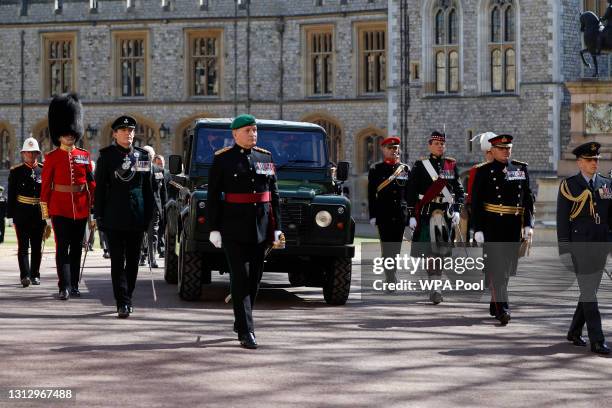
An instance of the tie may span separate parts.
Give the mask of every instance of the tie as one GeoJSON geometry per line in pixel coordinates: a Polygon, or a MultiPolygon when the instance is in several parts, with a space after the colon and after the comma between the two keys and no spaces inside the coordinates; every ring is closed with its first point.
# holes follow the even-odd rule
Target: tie
{"type": "Polygon", "coordinates": [[[589,187],[591,191],[594,191],[594,186],[593,181],[591,178],[589,181],[589,187]]]}

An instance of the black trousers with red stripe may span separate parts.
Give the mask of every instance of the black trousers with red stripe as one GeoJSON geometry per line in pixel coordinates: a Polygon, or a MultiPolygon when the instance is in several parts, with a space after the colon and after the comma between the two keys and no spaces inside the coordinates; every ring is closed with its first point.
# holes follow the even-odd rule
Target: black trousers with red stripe
{"type": "Polygon", "coordinates": [[[32,279],[40,277],[39,269],[40,271],[42,244],[42,237],[46,223],[39,219],[28,223],[21,223],[15,224],[15,228],[18,244],[18,249],[17,253],[20,272],[20,280],[27,277],[32,279]]]}
{"type": "Polygon", "coordinates": [[[80,263],[81,259],[83,238],[85,230],[87,219],[75,220],[59,216],[52,216],[52,222],[55,236],[56,248],[56,263],[58,278],[58,285],[59,289],[77,289],[79,283],[80,263]]]}

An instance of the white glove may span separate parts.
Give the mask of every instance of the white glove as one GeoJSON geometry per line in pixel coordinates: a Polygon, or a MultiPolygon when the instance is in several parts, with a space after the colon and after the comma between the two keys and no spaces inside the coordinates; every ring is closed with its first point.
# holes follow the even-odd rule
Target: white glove
{"type": "Polygon", "coordinates": [[[453,212],[451,219],[452,224],[454,225],[458,225],[460,221],[460,216],[459,212],[453,212]]]}
{"type": "Polygon", "coordinates": [[[484,243],[484,235],[482,231],[479,231],[474,234],[474,239],[478,244],[484,243]]]}
{"type": "Polygon", "coordinates": [[[274,241],[279,241],[280,236],[282,233],[283,232],[279,230],[275,230],[274,235],[274,241]]]}
{"type": "Polygon", "coordinates": [[[525,226],[527,227],[524,227],[524,238],[528,240],[531,239],[531,238],[533,234],[533,228],[529,226],[525,226]]]}
{"type": "Polygon", "coordinates": [[[375,227],[376,225],[376,218],[370,218],[369,222],[371,226],[375,227]]]}
{"type": "Polygon", "coordinates": [[[209,241],[217,248],[221,248],[222,246],[222,240],[221,235],[219,231],[211,231],[209,237],[209,241]]]}
{"type": "Polygon", "coordinates": [[[11,218],[7,218],[8,224],[10,226],[14,225],[13,224],[13,219],[11,218]]]}
{"type": "Polygon", "coordinates": [[[411,217],[409,221],[409,228],[413,230],[416,229],[417,225],[417,221],[415,217],[411,217]]]}
{"type": "Polygon", "coordinates": [[[51,218],[46,218],[45,221],[47,225],[47,226],[52,227],[52,223],[51,218]]]}

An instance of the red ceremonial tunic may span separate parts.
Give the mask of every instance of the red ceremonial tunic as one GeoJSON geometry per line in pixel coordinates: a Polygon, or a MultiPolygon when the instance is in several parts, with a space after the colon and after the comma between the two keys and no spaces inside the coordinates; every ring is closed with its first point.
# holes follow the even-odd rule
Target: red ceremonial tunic
{"type": "Polygon", "coordinates": [[[59,216],[74,219],[83,219],[89,216],[93,201],[95,186],[91,161],[88,151],[74,147],[70,152],[63,146],[53,150],[46,154],[42,173],[41,194],[40,199],[43,218],[51,216],[59,216]]]}

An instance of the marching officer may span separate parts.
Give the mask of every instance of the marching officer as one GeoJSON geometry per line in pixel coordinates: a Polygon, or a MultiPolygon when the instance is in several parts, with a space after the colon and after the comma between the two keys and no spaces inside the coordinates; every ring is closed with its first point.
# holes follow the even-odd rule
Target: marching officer
{"type": "MultiPolygon", "coordinates": [[[[381,244],[383,258],[394,257],[400,253],[403,236],[410,212],[407,201],[408,195],[408,182],[410,175],[410,169],[408,165],[400,162],[400,139],[396,137],[387,137],[379,144],[383,154],[383,161],[375,164],[370,168],[368,176],[368,197],[370,224],[378,227],[381,244]]],[[[390,283],[397,283],[396,268],[385,270],[386,281],[390,283]]]]}
{"type": "Polygon", "coordinates": [[[21,151],[23,162],[11,168],[8,180],[8,197],[7,210],[8,218],[12,219],[12,223],[15,227],[18,243],[18,249],[17,253],[20,272],[20,279],[23,287],[27,287],[31,284],[40,286],[40,266],[43,235],[46,227],[46,222],[42,219],[40,203],[41,182],[42,164],[38,164],[38,158],[41,153],[36,139],[31,137],[25,140],[21,151]],[[30,247],[31,255],[27,254],[30,247]]]}
{"type": "MultiPolygon", "coordinates": [[[[459,224],[461,207],[464,201],[464,191],[460,180],[455,158],[445,156],[446,146],[446,135],[434,130],[428,139],[429,156],[421,158],[415,162],[412,172],[408,205],[414,208],[414,213],[408,223],[413,232],[412,241],[418,245],[412,245],[411,254],[417,257],[435,255],[443,255],[449,250],[452,239],[451,227],[459,224]]],[[[434,304],[439,304],[443,299],[441,291],[433,289],[430,294],[429,299],[434,304]]],[[[429,279],[440,279],[442,271],[432,266],[428,271],[429,279]]]]}
{"type": "MultiPolygon", "coordinates": [[[[58,277],[59,299],[68,300],[71,296],[80,298],[79,283],[79,273],[82,250],[82,241],[92,205],[95,186],[89,152],[74,145],[82,138],[83,130],[82,106],[76,94],[72,93],[55,96],[49,105],[48,120],[50,138],[56,148],[46,154],[45,163],[42,171],[41,200],[42,217],[53,226],[56,244],[56,264],[58,277]]],[[[90,227],[95,228],[95,222],[90,218],[90,227]]]]}
{"type": "Polygon", "coordinates": [[[578,346],[587,346],[581,332],[586,324],[592,352],[599,354],[610,354],[610,349],[606,344],[602,328],[601,318],[596,295],[599,287],[609,251],[609,233],[612,226],[611,202],[612,198],[612,180],[597,173],[600,144],[594,141],[580,145],[572,151],[576,156],[579,173],[561,181],[557,203],[557,230],[560,256],[570,254],[580,291],[580,297],[567,336],[567,340],[578,346]]]}
{"type": "Polygon", "coordinates": [[[139,259],[144,232],[146,231],[151,220],[154,203],[152,188],[151,158],[146,150],[133,145],[136,120],[129,116],[120,116],[112,123],[113,139],[112,144],[100,150],[100,154],[96,164],[96,190],[94,212],[99,229],[105,232],[110,252],[112,285],[119,318],[127,318],[133,312],[132,297],[137,278],[139,259]]]}
{"type": "Polygon", "coordinates": [[[216,247],[224,249],[230,267],[231,291],[235,320],[234,327],[242,347],[250,349],[257,348],[252,313],[263,270],[265,253],[272,243],[282,241],[279,196],[276,181],[276,172],[270,151],[257,147],[257,126],[255,116],[244,114],[233,119],[230,127],[235,141],[235,145],[218,150],[215,154],[209,175],[208,194],[208,213],[211,229],[209,241],[216,247]]]}
{"type": "Polygon", "coordinates": [[[486,132],[473,137],[471,141],[478,139],[483,156],[484,161],[471,167],[468,173],[466,185],[465,205],[462,210],[461,216],[462,220],[461,225],[461,230],[466,238],[466,242],[470,231],[473,235],[473,230],[471,224],[471,208],[472,188],[476,172],[478,168],[493,160],[491,149],[490,139],[497,136],[494,132],[486,132]]]}
{"type": "Polygon", "coordinates": [[[530,240],[533,233],[533,221],[534,201],[529,181],[527,163],[510,159],[513,139],[512,135],[502,134],[490,139],[493,160],[479,167],[476,172],[472,189],[471,207],[475,242],[480,244],[485,243],[485,277],[492,296],[488,311],[504,326],[511,320],[507,289],[510,276],[514,276],[518,265],[519,249],[521,240],[530,240]]]}

